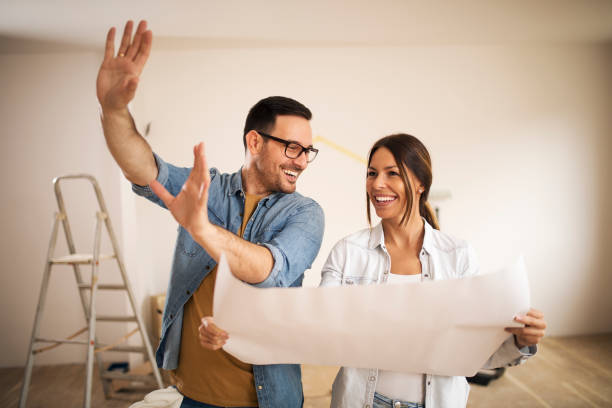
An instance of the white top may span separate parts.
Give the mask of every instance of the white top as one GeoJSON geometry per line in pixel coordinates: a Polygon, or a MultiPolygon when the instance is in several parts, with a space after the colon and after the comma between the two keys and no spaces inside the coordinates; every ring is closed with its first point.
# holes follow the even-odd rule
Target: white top
{"type": "MultiPolygon", "coordinates": [[[[376,392],[385,396],[391,399],[419,403],[423,403],[424,397],[424,374],[406,373],[395,372],[386,370],[378,370],[378,379],[376,385],[376,392]]],[[[385,284],[393,284],[414,283],[421,282],[422,274],[404,275],[390,273],[385,284]]]]}

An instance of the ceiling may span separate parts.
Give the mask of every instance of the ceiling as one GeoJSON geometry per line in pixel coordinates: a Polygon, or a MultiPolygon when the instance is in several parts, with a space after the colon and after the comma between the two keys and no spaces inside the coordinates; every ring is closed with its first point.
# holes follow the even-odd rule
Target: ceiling
{"type": "Polygon", "coordinates": [[[84,1],[80,0],[0,0],[0,52],[26,52],[100,49],[109,26],[123,24],[128,19],[146,19],[154,33],[156,47],[175,49],[181,48],[252,46],[366,46],[432,44],[502,44],[514,42],[612,43],[612,0],[484,0],[480,1],[402,0],[355,1],[339,0],[282,1],[278,0],[242,1],[179,0],[175,1],[127,0],[84,1]]]}

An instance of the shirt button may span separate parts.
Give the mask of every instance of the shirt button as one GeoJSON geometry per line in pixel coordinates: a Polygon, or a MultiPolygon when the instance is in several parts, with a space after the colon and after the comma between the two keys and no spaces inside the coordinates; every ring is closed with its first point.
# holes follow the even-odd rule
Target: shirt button
{"type": "Polygon", "coordinates": [[[170,314],[170,319],[173,319],[173,314],[170,314]]]}
{"type": "Polygon", "coordinates": [[[191,293],[188,289],[186,292],[187,295],[190,295],[191,293]]]}
{"type": "Polygon", "coordinates": [[[206,265],[205,269],[208,270],[210,270],[210,266],[208,265],[206,265]]]}
{"type": "Polygon", "coordinates": [[[262,385],[258,385],[258,388],[257,386],[258,390],[262,390],[263,388],[263,386],[262,385]]]}
{"type": "Polygon", "coordinates": [[[375,381],[376,378],[374,376],[370,376],[369,379],[371,382],[375,381]]]}
{"type": "Polygon", "coordinates": [[[429,387],[431,385],[431,381],[428,381],[427,384],[429,387]]]}
{"type": "Polygon", "coordinates": [[[401,402],[397,401],[395,401],[393,407],[396,408],[401,408],[401,402]]]}

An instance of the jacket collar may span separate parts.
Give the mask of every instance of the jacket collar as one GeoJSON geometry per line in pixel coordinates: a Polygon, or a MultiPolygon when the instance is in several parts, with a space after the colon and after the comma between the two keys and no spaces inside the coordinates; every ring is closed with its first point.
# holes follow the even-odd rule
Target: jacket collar
{"type": "Polygon", "coordinates": [[[244,196],[244,192],[242,186],[242,171],[243,167],[241,166],[239,170],[233,174],[230,180],[230,184],[228,194],[230,196],[232,196],[240,192],[244,196]]]}
{"type": "MultiPolygon", "coordinates": [[[[368,249],[373,249],[379,246],[384,249],[385,248],[384,241],[384,233],[381,221],[376,226],[372,228],[370,232],[370,236],[368,244],[368,249]]],[[[432,253],[433,247],[433,238],[434,230],[432,226],[423,218],[424,224],[424,235],[423,244],[422,248],[428,253],[432,253]]]]}

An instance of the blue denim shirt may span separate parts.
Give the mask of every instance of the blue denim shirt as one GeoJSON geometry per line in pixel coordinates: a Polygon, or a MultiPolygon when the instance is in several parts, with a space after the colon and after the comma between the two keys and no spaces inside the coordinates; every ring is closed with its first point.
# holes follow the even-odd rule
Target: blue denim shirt
{"type": "MultiPolygon", "coordinates": [[[[310,267],[321,246],[324,226],[324,215],[320,206],[313,200],[296,192],[291,194],[275,193],[261,199],[245,228],[243,237],[249,241],[267,247],[273,255],[274,265],[269,275],[264,281],[254,285],[261,288],[301,286],[304,271],[310,267]]],[[[166,369],[174,369],[178,366],[182,329],[183,307],[201,282],[216,265],[215,261],[190,235],[184,228],[179,227],[163,318],[160,343],[156,353],[157,365],[166,369]]],[[[303,397],[300,366],[293,364],[272,365],[253,366],[254,379],[259,405],[264,408],[283,407],[302,407],[303,397]]],[[[232,174],[223,174],[211,167],[208,206],[208,217],[211,222],[231,232],[237,232],[242,223],[244,207],[244,195],[240,170],[232,174]]],[[[192,169],[177,167],[163,161],[159,156],[155,155],[158,171],[157,179],[174,197],[178,194],[192,169]]],[[[134,192],[165,208],[163,203],[148,186],[132,185],[134,192]]]]}

